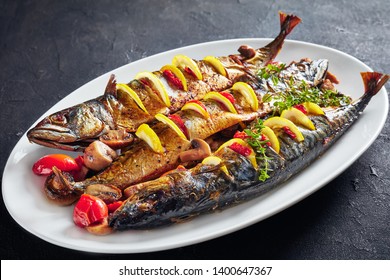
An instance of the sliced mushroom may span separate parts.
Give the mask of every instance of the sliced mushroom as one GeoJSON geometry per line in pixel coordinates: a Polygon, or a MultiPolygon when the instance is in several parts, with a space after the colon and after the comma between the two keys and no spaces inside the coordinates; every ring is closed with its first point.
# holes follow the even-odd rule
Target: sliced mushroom
{"type": "Polygon", "coordinates": [[[183,162],[187,162],[201,160],[210,155],[211,151],[210,147],[207,142],[201,139],[197,138],[191,141],[192,149],[185,151],[179,154],[180,160],[183,162]]]}
{"type": "MultiPolygon", "coordinates": [[[[47,177],[44,186],[44,192],[47,198],[51,201],[58,205],[62,206],[66,206],[71,204],[79,198],[80,194],[74,191],[72,187],[65,183],[66,180],[72,182],[73,180],[72,176],[68,172],[64,172],[60,174],[56,171],[47,177]],[[64,175],[64,178],[60,177],[64,175]]],[[[56,170],[56,167],[52,168],[56,170]]]]}
{"type": "Polygon", "coordinates": [[[122,193],[120,189],[112,185],[97,184],[87,185],[85,192],[86,193],[90,195],[92,195],[101,199],[107,204],[114,202],[118,200],[122,197],[122,193]]]}
{"type": "Polygon", "coordinates": [[[124,129],[120,129],[118,130],[111,130],[107,133],[103,135],[99,138],[99,140],[108,146],[115,150],[124,148],[125,147],[132,143],[134,139],[133,135],[129,133],[124,129]]]}
{"type": "Polygon", "coordinates": [[[99,171],[111,164],[111,163],[117,156],[116,152],[108,146],[102,142],[100,141],[94,141],[85,149],[84,154],[84,164],[89,168],[95,171],[99,171]]]}

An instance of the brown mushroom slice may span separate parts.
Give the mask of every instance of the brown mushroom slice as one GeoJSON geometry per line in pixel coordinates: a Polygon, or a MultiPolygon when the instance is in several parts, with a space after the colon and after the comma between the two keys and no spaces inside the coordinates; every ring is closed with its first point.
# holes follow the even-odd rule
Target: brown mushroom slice
{"type": "Polygon", "coordinates": [[[97,140],[93,142],[85,149],[83,159],[84,157],[84,165],[91,169],[95,171],[99,171],[110,165],[111,163],[117,156],[116,152],[108,146],[102,142],[97,140]]]}
{"type": "Polygon", "coordinates": [[[122,191],[118,188],[112,185],[96,184],[91,184],[93,185],[88,185],[85,190],[85,193],[99,198],[101,199],[107,204],[117,201],[122,197],[122,191]]]}
{"type": "Polygon", "coordinates": [[[197,161],[205,158],[211,154],[211,150],[210,147],[207,142],[201,139],[197,138],[196,138],[191,141],[192,149],[185,151],[179,154],[180,160],[183,162],[197,161]]]}
{"type": "Polygon", "coordinates": [[[100,136],[99,140],[108,146],[115,150],[124,148],[131,144],[134,140],[134,139],[133,135],[129,133],[124,129],[120,129],[118,130],[111,130],[107,133],[101,136],[100,136]]]}
{"type": "MultiPolygon", "coordinates": [[[[64,182],[58,174],[56,167],[53,167],[54,172],[46,178],[44,186],[44,192],[47,198],[51,201],[58,205],[62,206],[66,206],[71,204],[78,199],[80,195],[76,192],[70,187],[66,184],[64,182]]],[[[61,176],[65,176],[66,180],[73,181],[72,177],[68,172],[63,172],[61,176]]]]}

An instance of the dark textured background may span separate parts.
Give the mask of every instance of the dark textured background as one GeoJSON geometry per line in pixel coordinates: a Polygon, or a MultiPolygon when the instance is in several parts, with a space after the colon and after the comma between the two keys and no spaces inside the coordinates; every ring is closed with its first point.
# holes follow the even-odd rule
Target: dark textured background
{"type": "MultiPolygon", "coordinates": [[[[1,121],[0,166],[2,175],[7,159],[14,145],[35,120],[61,99],[85,83],[113,69],[138,59],[178,47],[215,40],[249,37],[275,37],[279,27],[277,12],[281,10],[299,15],[304,21],[288,38],[320,44],[338,49],[354,56],[377,71],[389,73],[390,35],[389,21],[390,7],[386,1],[379,0],[339,1],[335,0],[319,1],[261,1],[249,0],[209,1],[198,0],[186,1],[48,1],[0,0],[0,111],[1,121]]],[[[123,255],[103,255],[79,252],[58,247],[41,240],[22,229],[10,216],[1,200],[1,259],[77,259],[81,258],[172,259],[250,259],[390,259],[390,168],[389,164],[390,148],[390,121],[388,117],[384,129],[372,146],[348,169],[319,191],[292,207],[266,220],[232,234],[196,245],[156,253],[123,255]]]]}

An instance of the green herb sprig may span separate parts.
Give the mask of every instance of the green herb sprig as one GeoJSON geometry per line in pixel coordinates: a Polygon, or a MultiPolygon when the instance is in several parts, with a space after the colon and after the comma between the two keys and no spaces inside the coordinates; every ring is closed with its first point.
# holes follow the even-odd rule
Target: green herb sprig
{"type": "Polygon", "coordinates": [[[319,87],[315,87],[308,84],[304,81],[299,82],[301,83],[296,84],[290,81],[288,87],[284,91],[276,92],[272,94],[265,94],[263,98],[263,102],[269,102],[273,101],[274,114],[280,114],[284,110],[305,102],[311,102],[323,107],[335,106],[336,107],[343,106],[347,105],[351,103],[351,98],[347,96],[342,94],[335,90],[320,89],[319,87]]]}
{"type": "Polygon", "coordinates": [[[269,162],[272,158],[268,157],[266,154],[266,150],[267,144],[270,140],[262,140],[262,136],[261,131],[264,127],[263,122],[260,118],[250,129],[244,129],[244,132],[250,137],[246,138],[247,142],[253,149],[256,154],[256,160],[263,162],[261,169],[260,168],[259,180],[263,182],[269,178],[269,172],[272,171],[269,166],[269,162]]]}
{"type": "Polygon", "coordinates": [[[282,70],[285,69],[285,64],[281,63],[282,64],[269,64],[265,67],[259,70],[257,74],[260,78],[267,79],[271,79],[274,85],[277,85],[279,82],[279,75],[282,70]]]}

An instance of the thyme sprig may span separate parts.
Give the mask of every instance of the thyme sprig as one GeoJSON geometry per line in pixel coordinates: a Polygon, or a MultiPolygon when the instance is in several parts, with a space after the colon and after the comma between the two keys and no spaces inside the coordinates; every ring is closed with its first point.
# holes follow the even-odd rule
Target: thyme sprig
{"type": "Polygon", "coordinates": [[[260,118],[256,123],[253,124],[251,128],[243,130],[247,134],[248,138],[246,138],[247,143],[251,146],[256,154],[256,159],[262,163],[260,169],[259,180],[263,182],[270,177],[269,172],[272,171],[269,166],[269,162],[272,158],[268,157],[266,154],[266,150],[267,144],[270,140],[264,140],[262,136],[261,131],[264,127],[263,122],[260,118]]]}
{"type": "Polygon", "coordinates": [[[328,107],[333,106],[338,107],[347,105],[351,103],[351,98],[347,96],[342,94],[335,90],[323,89],[309,85],[306,81],[302,81],[299,83],[294,83],[291,79],[288,83],[288,87],[282,91],[277,92],[270,94],[265,94],[263,98],[263,102],[269,102],[273,101],[274,114],[280,114],[284,110],[305,102],[311,102],[316,104],[322,107],[328,107]]]}
{"type": "Polygon", "coordinates": [[[274,85],[277,85],[279,82],[279,75],[281,71],[285,69],[285,64],[281,63],[279,64],[268,64],[267,66],[260,69],[257,74],[260,78],[267,79],[271,79],[274,85]]]}

